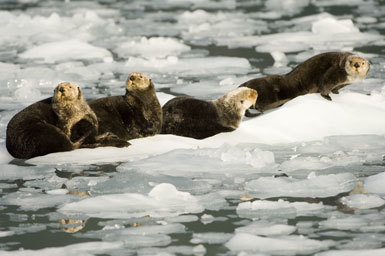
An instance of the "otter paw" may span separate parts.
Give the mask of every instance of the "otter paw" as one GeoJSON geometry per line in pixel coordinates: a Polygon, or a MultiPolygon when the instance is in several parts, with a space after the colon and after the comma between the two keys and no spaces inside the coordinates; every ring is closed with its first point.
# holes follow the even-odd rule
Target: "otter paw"
{"type": "Polygon", "coordinates": [[[332,90],[332,93],[335,94],[339,94],[339,91],[337,90],[332,90]]]}
{"type": "Polygon", "coordinates": [[[332,101],[331,97],[329,95],[325,95],[321,94],[321,96],[330,101],[332,101]]]}

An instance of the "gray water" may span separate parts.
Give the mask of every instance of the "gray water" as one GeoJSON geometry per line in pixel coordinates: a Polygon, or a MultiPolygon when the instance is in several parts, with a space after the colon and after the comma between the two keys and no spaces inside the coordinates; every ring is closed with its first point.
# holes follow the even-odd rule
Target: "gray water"
{"type": "MultiPolygon", "coordinates": [[[[337,134],[317,140],[272,144],[254,142],[219,147],[178,149],[125,161],[85,163],[61,162],[61,154],[47,158],[48,162],[27,162],[10,158],[4,146],[6,126],[13,115],[29,104],[51,95],[53,89],[59,81],[74,81],[82,87],[87,99],[121,94],[128,72],[145,72],[155,81],[160,100],[165,101],[173,95],[188,95],[206,99],[219,97],[242,82],[257,76],[285,73],[310,56],[325,51],[354,51],[368,58],[372,64],[370,73],[365,81],[347,87],[340,95],[350,97],[349,92],[372,96],[385,97],[385,74],[385,1],[342,1],[231,1],[190,1],[186,0],[132,1],[6,1],[0,0],[0,144],[0,255],[137,255],[315,255],[352,255],[351,249],[358,255],[385,255],[385,216],[385,180],[382,174],[385,168],[385,132],[369,132],[365,134],[337,134]],[[166,208],[144,211],[143,201],[134,202],[138,193],[145,200],[153,198],[147,195],[162,183],[172,184],[177,190],[175,198],[159,200],[166,208]],[[85,50],[90,55],[77,57],[70,45],[78,48],[82,41],[87,43],[85,50]],[[317,21],[325,22],[327,28],[319,27],[324,32],[310,34],[317,21]],[[286,175],[299,182],[295,188],[285,183],[286,175]],[[70,205],[94,198],[88,210],[80,204],[70,205]],[[100,212],[91,211],[109,201],[113,202],[100,212]],[[288,185],[286,192],[271,188],[288,185]],[[272,209],[267,208],[268,202],[278,203],[272,209]],[[311,183],[313,175],[319,176],[318,182],[311,183]],[[134,204],[123,208],[124,200],[134,204]],[[364,203],[353,195],[363,195],[364,203]],[[261,202],[263,207],[247,202],[261,202]],[[62,209],[73,206],[69,212],[62,209]],[[275,179],[283,182],[276,186],[275,179]],[[352,23],[339,23],[345,19],[352,23]],[[101,196],[111,196],[106,201],[101,196]],[[306,203],[301,207],[294,203],[306,203]],[[42,50],[35,47],[45,45],[42,50]]],[[[163,198],[173,189],[156,194],[163,198]]],[[[106,158],[114,157],[114,152],[106,151],[106,158]]],[[[79,158],[88,158],[87,153],[79,152],[79,158]]],[[[179,140],[170,137],[170,144],[179,140]]]]}

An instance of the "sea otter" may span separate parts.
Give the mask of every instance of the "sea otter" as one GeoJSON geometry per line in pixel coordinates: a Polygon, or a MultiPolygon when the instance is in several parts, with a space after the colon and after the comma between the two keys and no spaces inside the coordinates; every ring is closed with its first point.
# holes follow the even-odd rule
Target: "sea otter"
{"type": "Polygon", "coordinates": [[[167,102],[163,107],[163,115],[162,134],[172,134],[200,139],[206,138],[222,132],[228,132],[237,129],[245,112],[251,105],[255,104],[258,94],[255,90],[248,88],[239,88],[228,93],[222,97],[212,101],[208,101],[197,99],[190,97],[176,97],[167,102]]]}
{"type": "MultiPolygon", "coordinates": [[[[240,85],[240,87],[248,87],[257,90],[259,95],[258,100],[255,105],[255,109],[262,113],[267,110],[277,107],[298,96],[310,93],[320,93],[326,100],[331,100],[330,92],[337,94],[339,89],[351,83],[362,80],[366,77],[370,68],[370,62],[364,58],[348,52],[328,52],[320,54],[314,56],[299,65],[290,72],[284,75],[273,75],[250,80],[240,85]]],[[[247,111],[245,116],[256,116],[247,111]]]]}
{"type": "Polygon", "coordinates": [[[161,131],[162,119],[162,109],[155,92],[155,88],[151,79],[140,73],[131,73],[126,82],[126,91],[125,95],[119,96],[111,96],[90,101],[89,104],[97,116],[99,124],[99,135],[107,132],[112,133],[119,137],[120,139],[127,140],[155,135],[161,131]]]}

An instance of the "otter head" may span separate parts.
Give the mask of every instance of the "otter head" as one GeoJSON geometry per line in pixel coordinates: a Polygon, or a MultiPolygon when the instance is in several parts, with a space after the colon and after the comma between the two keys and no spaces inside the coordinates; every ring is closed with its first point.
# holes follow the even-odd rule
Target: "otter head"
{"type": "Polygon", "coordinates": [[[364,79],[367,75],[369,71],[370,67],[370,65],[369,61],[364,58],[361,57],[356,55],[350,55],[346,58],[345,65],[345,69],[348,75],[348,79],[354,81],[358,81],[364,79]]]}
{"type": "Polygon", "coordinates": [[[64,82],[59,84],[58,84],[54,91],[54,95],[53,97],[56,102],[70,101],[82,99],[82,92],[79,86],[75,84],[68,82],[64,82]]]}
{"type": "Polygon", "coordinates": [[[154,86],[151,79],[148,77],[140,73],[131,73],[128,78],[126,84],[126,90],[129,92],[138,92],[145,91],[149,89],[153,89],[155,87],[154,86]]]}
{"type": "Polygon", "coordinates": [[[228,93],[218,100],[214,101],[217,106],[221,111],[223,116],[233,116],[233,118],[229,118],[229,120],[233,119],[236,115],[238,121],[232,120],[225,125],[235,128],[237,128],[246,110],[250,108],[251,106],[255,106],[258,95],[256,90],[245,87],[240,87],[228,93]]]}
{"type": "Polygon", "coordinates": [[[231,106],[238,111],[239,114],[243,116],[245,111],[252,106],[255,105],[258,95],[258,94],[256,90],[245,87],[240,87],[226,94],[223,98],[226,103],[231,106]]]}

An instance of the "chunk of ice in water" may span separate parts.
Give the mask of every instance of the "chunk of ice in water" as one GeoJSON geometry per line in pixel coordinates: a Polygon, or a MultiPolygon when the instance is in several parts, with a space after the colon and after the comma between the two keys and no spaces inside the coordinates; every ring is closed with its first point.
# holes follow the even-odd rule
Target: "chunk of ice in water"
{"type": "Polygon", "coordinates": [[[237,228],[235,229],[235,233],[246,233],[254,235],[268,236],[289,235],[296,231],[296,227],[294,226],[283,224],[277,224],[262,220],[258,221],[255,221],[246,226],[237,228]]]}
{"type": "Polygon", "coordinates": [[[238,233],[229,241],[224,245],[232,251],[240,252],[245,251],[261,252],[266,253],[277,255],[311,254],[327,249],[335,244],[334,242],[326,240],[322,241],[309,239],[303,236],[285,236],[273,238],[269,238],[265,237],[257,236],[245,233],[238,233]]]}
{"type": "Polygon", "coordinates": [[[312,172],[307,179],[299,179],[284,177],[280,177],[276,178],[272,177],[262,177],[256,180],[249,181],[245,188],[251,195],[260,198],[267,198],[284,196],[287,197],[319,197],[323,198],[337,195],[341,193],[351,191],[355,185],[356,181],[356,177],[350,173],[333,174],[316,176],[312,172]]]}
{"type": "Polygon", "coordinates": [[[58,211],[68,214],[83,213],[89,216],[103,218],[117,218],[140,217],[148,215],[152,217],[168,217],[175,216],[186,213],[197,213],[201,212],[205,209],[194,196],[186,192],[180,192],[173,185],[164,183],[156,186],[149,192],[148,196],[140,194],[129,193],[121,194],[114,194],[104,195],[86,199],[76,203],[64,204],[58,211]]]}
{"type": "Polygon", "coordinates": [[[385,204],[385,200],[377,195],[363,194],[354,194],[352,195],[347,196],[340,198],[340,202],[349,207],[355,209],[368,209],[373,208],[380,207],[385,204]]]}
{"type": "Polygon", "coordinates": [[[385,195],[385,172],[383,172],[381,173],[367,177],[364,182],[364,187],[368,192],[383,195],[385,195]]]}
{"type": "Polygon", "coordinates": [[[193,233],[193,238],[189,241],[194,244],[204,243],[211,244],[222,244],[226,242],[232,238],[234,236],[233,235],[229,233],[213,232],[208,232],[204,233],[193,233]]]}
{"type": "Polygon", "coordinates": [[[315,256],[369,256],[367,255],[374,256],[381,256],[385,255],[385,248],[380,248],[382,249],[367,249],[361,250],[363,249],[347,250],[333,250],[325,252],[315,254],[315,256]]]}
{"type": "Polygon", "coordinates": [[[336,20],[335,18],[329,17],[321,20],[317,21],[312,24],[312,32],[318,34],[324,34],[345,33],[359,33],[359,28],[355,27],[352,21],[353,20],[348,19],[340,20],[336,20]]]}
{"type": "Polygon", "coordinates": [[[169,56],[177,56],[184,52],[190,51],[188,50],[192,49],[181,41],[173,38],[159,37],[153,37],[149,38],[143,37],[138,40],[129,41],[119,45],[117,49],[115,49],[119,56],[124,57],[139,56],[149,58],[163,58],[169,56]]]}
{"type": "Polygon", "coordinates": [[[315,204],[316,203],[296,202],[291,203],[280,199],[277,201],[257,200],[252,202],[243,202],[238,205],[236,210],[238,215],[242,217],[251,218],[271,218],[269,217],[278,218],[276,217],[285,218],[293,218],[297,216],[304,216],[319,215],[333,207],[329,207],[325,206],[321,203],[315,204]]]}
{"type": "Polygon", "coordinates": [[[94,46],[86,42],[74,39],[57,42],[53,42],[47,43],[31,48],[24,52],[19,55],[21,58],[28,59],[41,59],[45,61],[43,62],[50,63],[59,62],[71,60],[88,60],[97,59],[102,60],[105,62],[112,62],[112,55],[109,51],[104,48],[94,46]]]}

